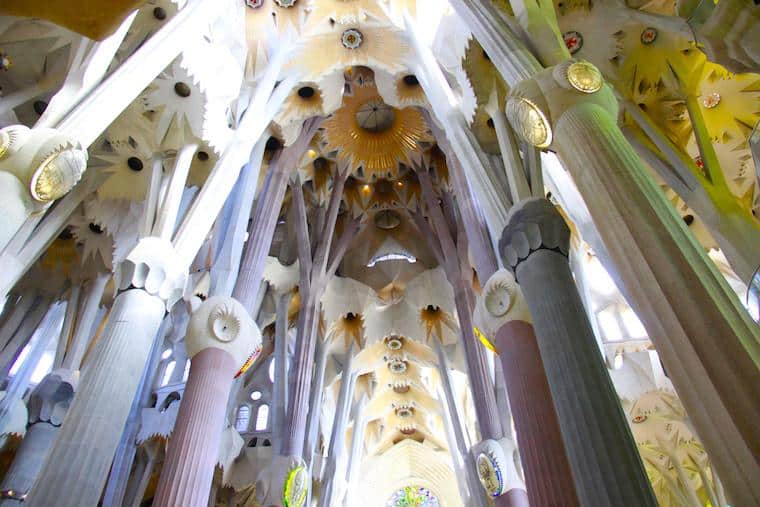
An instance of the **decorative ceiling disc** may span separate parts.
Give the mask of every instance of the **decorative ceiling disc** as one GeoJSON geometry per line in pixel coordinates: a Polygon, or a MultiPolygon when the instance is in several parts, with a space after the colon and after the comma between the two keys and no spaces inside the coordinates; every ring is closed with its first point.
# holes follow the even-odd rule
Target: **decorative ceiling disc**
{"type": "Polygon", "coordinates": [[[289,471],[283,489],[283,503],[285,507],[302,507],[306,500],[308,481],[308,473],[304,466],[299,465],[289,471]]]}
{"type": "Polygon", "coordinates": [[[485,306],[489,313],[495,317],[503,317],[508,311],[512,304],[512,293],[514,288],[510,286],[505,281],[501,281],[489,287],[486,287],[486,293],[484,301],[485,306]]]}
{"type": "Polygon", "coordinates": [[[51,202],[62,197],[70,191],[80,179],[87,165],[87,152],[78,148],[72,147],[55,152],[44,160],[32,177],[30,189],[33,198],[37,201],[45,203],[51,202]]]}
{"type": "Polygon", "coordinates": [[[486,453],[481,453],[477,458],[476,465],[478,476],[482,486],[491,497],[498,497],[503,493],[504,487],[504,478],[496,459],[486,453]]]}
{"type": "Polygon", "coordinates": [[[396,336],[391,336],[386,339],[386,345],[388,349],[393,350],[400,350],[403,346],[403,344],[402,339],[396,336]]]}
{"type": "Polygon", "coordinates": [[[583,37],[581,33],[576,31],[568,31],[563,34],[563,38],[567,48],[572,56],[579,51],[583,46],[584,41],[583,37]]]}
{"type": "Polygon", "coordinates": [[[528,99],[523,97],[510,97],[507,103],[506,114],[512,125],[523,139],[533,145],[539,148],[545,148],[551,145],[553,134],[548,120],[538,106],[528,99]]]}
{"type": "Polygon", "coordinates": [[[646,27],[642,32],[640,37],[641,43],[647,45],[652,43],[658,38],[658,32],[656,28],[650,27],[646,27]]]}
{"type": "Polygon", "coordinates": [[[402,374],[406,372],[408,367],[406,362],[399,360],[393,360],[388,363],[388,367],[391,372],[395,374],[402,374]]]}
{"type": "Polygon", "coordinates": [[[250,8],[255,8],[253,9],[259,8],[264,5],[264,0],[245,0],[246,5],[250,8]]]}
{"type": "Polygon", "coordinates": [[[358,125],[365,130],[375,133],[381,133],[387,131],[393,126],[395,118],[395,113],[393,107],[385,103],[381,100],[373,99],[368,101],[359,107],[355,114],[358,125]]]}
{"type": "Polygon", "coordinates": [[[604,82],[603,78],[599,70],[591,63],[584,61],[580,61],[571,64],[567,69],[567,78],[570,84],[577,90],[584,93],[594,93],[601,89],[604,82]]]}
{"type": "Polygon", "coordinates": [[[356,49],[360,47],[363,41],[363,34],[359,30],[351,28],[344,31],[341,37],[341,41],[344,47],[348,49],[352,50],[356,49]]]}
{"type": "Polygon", "coordinates": [[[704,107],[708,109],[711,109],[717,106],[721,102],[721,97],[719,93],[713,92],[703,98],[702,102],[704,107]]]}
{"type": "Polygon", "coordinates": [[[296,3],[297,0],[274,0],[277,5],[284,8],[288,8],[293,7],[296,3]]]}
{"type": "Polygon", "coordinates": [[[375,224],[379,229],[386,230],[391,230],[396,228],[401,224],[401,219],[399,215],[396,211],[390,210],[383,210],[374,215],[375,224]]]}
{"type": "Polygon", "coordinates": [[[413,416],[413,409],[409,407],[401,407],[397,409],[396,410],[396,415],[401,418],[409,418],[413,416]]]}

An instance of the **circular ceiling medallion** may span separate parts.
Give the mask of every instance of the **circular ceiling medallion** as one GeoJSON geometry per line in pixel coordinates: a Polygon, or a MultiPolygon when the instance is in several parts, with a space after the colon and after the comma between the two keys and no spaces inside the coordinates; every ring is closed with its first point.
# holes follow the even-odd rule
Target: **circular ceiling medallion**
{"type": "Polygon", "coordinates": [[[396,336],[391,336],[385,339],[385,343],[387,348],[391,350],[400,350],[403,346],[403,342],[401,338],[396,336]]]}
{"type": "Polygon", "coordinates": [[[408,86],[417,86],[419,85],[419,81],[416,75],[410,74],[403,77],[403,82],[408,86]]]}
{"type": "Polygon", "coordinates": [[[177,82],[174,86],[174,90],[176,94],[180,97],[185,98],[189,97],[191,94],[191,88],[186,83],[182,82],[177,82]]]}
{"type": "Polygon", "coordinates": [[[315,95],[315,91],[313,87],[309,86],[305,86],[300,88],[299,87],[298,94],[300,98],[307,99],[311,98],[315,95]]]}
{"type": "Polygon", "coordinates": [[[308,481],[308,474],[305,466],[299,465],[289,471],[283,489],[283,503],[285,507],[302,507],[306,500],[308,481]]]}
{"type": "Polygon", "coordinates": [[[375,224],[379,229],[386,230],[391,230],[396,228],[400,225],[401,221],[400,215],[396,211],[390,210],[383,210],[375,214],[374,218],[375,224]]]}
{"type": "Polygon", "coordinates": [[[229,342],[237,338],[241,330],[241,322],[239,318],[235,313],[234,310],[229,308],[225,305],[220,305],[215,308],[208,317],[208,325],[212,336],[218,340],[224,342],[229,342]]]}
{"type": "Polygon", "coordinates": [[[264,0],[245,0],[246,5],[250,8],[255,8],[253,9],[259,8],[264,5],[264,0]]]}
{"type": "Polygon", "coordinates": [[[161,7],[155,7],[152,12],[155,19],[162,21],[166,19],[167,15],[167,13],[165,9],[161,7]]]}
{"type": "Polygon", "coordinates": [[[288,8],[293,7],[296,3],[297,0],[274,0],[277,5],[283,8],[288,8]]]}
{"type": "Polygon", "coordinates": [[[360,47],[363,41],[363,36],[361,32],[356,29],[352,28],[344,31],[341,37],[341,41],[344,47],[348,49],[352,50],[356,49],[360,47]]]}
{"type": "Polygon", "coordinates": [[[406,372],[408,368],[408,366],[406,362],[402,360],[395,359],[388,362],[388,367],[391,372],[395,374],[402,374],[406,372]]]}
{"type": "Polygon", "coordinates": [[[604,81],[600,71],[591,63],[584,61],[580,61],[571,64],[567,69],[567,78],[573,88],[584,93],[594,93],[601,89],[604,81]]]}
{"type": "Polygon", "coordinates": [[[395,113],[393,107],[378,99],[373,99],[366,102],[358,108],[355,114],[356,121],[361,128],[369,132],[376,133],[381,133],[390,129],[393,125],[395,118],[395,113]]]}
{"type": "Polygon", "coordinates": [[[647,45],[652,43],[658,38],[658,32],[656,28],[650,27],[646,27],[642,32],[640,37],[641,43],[647,45]]]}
{"type": "Polygon", "coordinates": [[[563,38],[567,48],[572,55],[578,52],[583,46],[584,39],[581,33],[576,31],[568,31],[563,34],[563,38]]]}
{"type": "Polygon", "coordinates": [[[721,97],[719,93],[713,92],[703,98],[702,103],[705,108],[711,109],[717,106],[721,102],[721,97]]]}
{"type": "Polygon", "coordinates": [[[401,418],[408,418],[412,417],[414,413],[414,409],[411,407],[400,407],[395,410],[396,415],[401,418]]]}
{"type": "Polygon", "coordinates": [[[491,497],[498,497],[503,493],[504,485],[504,478],[496,460],[486,453],[481,453],[477,458],[476,465],[478,476],[482,486],[491,497]]]}
{"type": "Polygon", "coordinates": [[[410,385],[406,384],[402,384],[404,385],[397,385],[393,387],[393,391],[398,394],[402,394],[407,393],[410,391],[410,385]]]}
{"type": "Polygon", "coordinates": [[[552,131],[548,120],[538,106],[528,99],[523,97],[510,97],[507,103],[506,112],[508,118],[513,126],[524,140],[539,148],[545,148],[552,144],[552,131]]]}

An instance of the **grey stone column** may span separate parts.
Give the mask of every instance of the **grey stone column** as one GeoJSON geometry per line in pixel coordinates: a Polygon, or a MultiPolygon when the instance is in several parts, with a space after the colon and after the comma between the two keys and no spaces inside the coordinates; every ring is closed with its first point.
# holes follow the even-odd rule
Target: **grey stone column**
{"type": "MultiPolygon", "coordinates": [[[[58,434],[59,428],[74,393],[75,381],[71,378],[63,378],[57,371],[47,375],[34,390],[29,401],[29,428],[16,453],[14,460],[0,485],[0,489],[4,498],[0,503],[1,507],[17,507],[21,505],[33,483],[58,434]]],[[[61,373],[66,376],[67,371],[61,373]]]]}
{"type": "Polygon", "coordinates": [[[606,505],[640,507],[657,505],[630,431],[594,337],[590,323],[574,283],[567,256],[570,232],[562,217],[546,199],[529,199],[514,207],[500,242],[504,263],[514,271],[534,320],[534,329],[553,399],[579,499],[582,505],[606,505]]]}

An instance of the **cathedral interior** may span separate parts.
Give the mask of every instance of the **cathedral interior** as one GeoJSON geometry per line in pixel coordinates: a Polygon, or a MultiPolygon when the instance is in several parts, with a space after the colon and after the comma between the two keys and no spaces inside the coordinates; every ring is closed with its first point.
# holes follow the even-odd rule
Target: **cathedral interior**
{"type": "Polygon", "coordinates": [[[757,507],[760,503],[760,4],[756,0],[26,0],[1,0],[0,19],[0,507],[574,507],[757,507]]]}

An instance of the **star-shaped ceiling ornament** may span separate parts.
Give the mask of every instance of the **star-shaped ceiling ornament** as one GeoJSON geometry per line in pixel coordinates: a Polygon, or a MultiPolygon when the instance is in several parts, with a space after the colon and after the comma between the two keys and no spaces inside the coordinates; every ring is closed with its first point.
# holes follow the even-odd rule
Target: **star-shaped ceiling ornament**
{"type": "Polygon", "coordinates": [[[411,108],[397,109],[385,103],[376,88],[373,81],[363,81],[360,85],[355,79],[351,85],[351,94],[344,96],[342,105],[323,125],[328,151],[339,150],[342,158],[350,159],[352,172],[356,172],[359,178],[369,180],[385,177],[396,178],[399,174],[399,164],[409,164],[409,155],[420,149],[422,143],[432,143],[432,138],[421,112],[411,108]]]}

